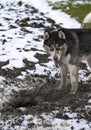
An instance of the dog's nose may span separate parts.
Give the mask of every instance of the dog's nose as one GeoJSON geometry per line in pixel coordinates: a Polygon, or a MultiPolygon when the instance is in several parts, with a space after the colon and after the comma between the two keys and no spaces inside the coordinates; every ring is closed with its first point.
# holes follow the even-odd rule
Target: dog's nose
{"type": "Polygon", "coordinates": [[[54,61],[58,61],[58,57],[56,56],[54,56],[54,61]]]}

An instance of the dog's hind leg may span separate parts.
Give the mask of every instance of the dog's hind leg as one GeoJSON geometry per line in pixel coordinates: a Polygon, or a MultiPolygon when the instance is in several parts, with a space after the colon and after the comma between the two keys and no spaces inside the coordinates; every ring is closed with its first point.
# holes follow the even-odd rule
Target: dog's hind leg
{"type": "Polygon", "coordinates": [[[78,86],[78,66],[73,65],[69,64],[68,67],[70,74],[71,85],[71,89],[70,94],[75,94],[77,90],[78,86]]]}
{"type": "MultiPolygon", "coordinates": [[[[91,71],[91,54],[87,59],[88,64],[90,68],[90,73],[91,71]]],[[[90,81],[91,79],[91,74],[89,74],[88,77],[87,77],[82,80],[83,82],[90,81]]]]}
{"type": "Polygon", "coordinates": [[[59,90],[63,89],[66,85],[67,75],[68,69],[66,65],[64,64],[63,63],[60,67],[61,75],[61,82],[58,88],[56,89],[59,90]]]}

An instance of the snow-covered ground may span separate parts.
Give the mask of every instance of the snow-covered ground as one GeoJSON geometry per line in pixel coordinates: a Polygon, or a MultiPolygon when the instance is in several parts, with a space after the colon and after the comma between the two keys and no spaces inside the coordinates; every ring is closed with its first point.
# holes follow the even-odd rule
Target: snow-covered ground
{"type": "MultiPolygon", "coordinates": [[[[36,63],[35,64],[35,68],[31,70],[27,69],[22,71],[20,75],[17,76],[17,79],[23,79],[25,78],[27,74],[32,75],[36,74],[41,75],[47,75],[49,71],[51,76],[54,76],[57,72],[57,71],[54,65],[54,62],[50,60],[48,61],[50,62],[46,63],[39,64],[39,59],[34,56],[38,53],[42,55],[47,53],[44,51],[43,46],[43,42],[42,38],[38,38],[38,36],[42,36],[45,28],[43,27],[39,28],[31,26],[24,27],[20,26],[19,25],[21,20],[29,17],[29,22],[27,19],[27,24],[31,25],[33,22],[40,23],[44,22],[40,19],[45,19],[44,23],[45,27],[50,26],[52,25],[50,23],[45,20],[48,18],[50,18],[54,20],[56,24],[59,24],[67,28],[79,28],[81,25],[76,20],[72,18],[68,15],[63,12],[59,11],[52,10],[48,5],[48,4],[47,0],[22,0],[23,4],[23,5],[19,7],[18,3],[17,5],[18,0],[0,0],[0,62],[7,62],[8,60],[8,63],[2,66],[1,69],[6,70],[12,70],[12,72],[14,68],[22,68],[25,66],[24,59],[26,59],[30,62],[36,63]],[[38,9],[38,12],[34,13],[31,13],[32,9],[30,7],[26,8],[25,5],[28,5],[36,8],[34,9],[38,9]],[[23,32],[22,29],[25,30],[29,31],[29,33],[23,32]],[[41,13],[45,13],[42,16],[41,13]]],[[[69,120],[59,119],[55,117],[56,112],[55,111],[51,113],[44,113],[41,115],[23,115],[19,117],[18,116],[13,118],[13,117],[5,121],[2,118],[2,114],[0,114],[0,130],[91,130],[91,122],[87,122],[87,121],[83,119],[79,119],[79,121],[76,119],[77,115],[76,113],[70,113],[69,108],[66,112],[66,116],[68,113],[69,120]]],[[[4,76],[0,76],[0,92],[3,90],[3,98],[1,92],[0,95],[0,108],[3,108],[3,105],[2,105],[5,100],[7,100],[5,96],[8,96],[12,90],[13,89],[20,89],[16,87],[18,86],[11,85],[11,86],[4,84],[5,80],[6,80],[4,76]]],[[[24,112],[24,108],[20,108],[22,112],[23,110],[24,112]]],[[[55,0],[50,0],[53,1],[55,0]]]]}
{"type": "MultiPolygon", "coordinates": [[[[1,68],[5,69],[9,69],[18,68],[24,67],[24,64],[23,59],[26,59],[32,62],[33,62],[37,63],[38,61],[38,59],[34,57],[37,52],[39,53],[42,53],[44,54],[45,52],[43,48],[43,41],[41,38],[40,41],[38,41],[32,40],[35,38],[39,35],[43,35],[43,29],[28,27],[25,28],[34,32],[30,34],[23,34],[21,31],[21,27],[17,26],[17,24],[13,22],[16,21],[18,19],[22,19],[26,17],[31,17],[32,20],[35,17],[39,17],[40,14],[38,14],[31,16],[28,11],[28,14],[23,11],[25,11],[25,7],[23,6],[19,8],[17,7],[19,6],[11,7],[12,8],[17,9],[17,12],[13,11],[8,12],[9,8],[9,6],[5,6],[5,9],[1,8],[0,17],[0,22],[2,25],[0,28],[1,32],[0,30],[0,61],[9,61],[9,64],[6,65],[1,68]],[[13,29],[9,29],[10,24],[17,27],[13,29]],[[37,51],[32,51],[31,48],[37,48],[39,51],[35,52],[37,51]],[[4,42],[4,41],[6,37],[8,41],[4,42]],[[24,51],[24,49],[26,50],[26,49],[31,51],[24,51]],[[20,10],[21,12],[22,13],[18,14],[20,10]],[[5,19],[5,18],[9,19],[9,21],[5,19]],[[25,35],[24,37],[23,39],[23,35],[25,35]],[[4,44],[2,43],[3,41],[4,43],[4,44]],[[42,51],[40,52],[40,49],[42,51]]],[[[46,16],[53,19],[58,24],[62,23],[62,26],[65,27],[69,28],[72,27],[76,27],[74,28],[80,27],[80,25],[77,21],[73,19],[68,15],[63,12],[59,11],[51,10],[51,7],[49,7],[47,2],[45,1],[47,0],[38,0],[36,3],[36,0],[32,0],[28,1],[28,0],[25,2],[24,0],[24,3],[28,3],[38,9],[39,12],[43,12],[45,15],[46,16]]],[[[45,67],[41,67],[38,63],[38,65],[36,63],[36,68],[37,68],[39,68],[39,71],[36,69],[37,71],[38,72],[31,71],[31,73],[44,73],[44,71],[45,67]]],[[[0,0],[1,4],[5,3],[9,4],[9,2],[17,3],[17,0],[16,1],[10,0],[0,0]]],[[[51,66],[53,66],[53,62],[52,61],[50,66],[50,64],[49,62],[49,70],[51,66]]],[[[45,24],[47,25],[48,23],[46,22],[45,24]]],[[[30,21],[29,21],[30,23],[32,22],[30,21]]],[[[40,22],[38,21],[37,21],[35,22],[40,22]]]]}
{"type": "Polygon", "coordinates": [[[61,119],[56,118],[55,115],[58,112],[53,111],[53,112],[48,114],[44,113],[38,117],[39,116],[28,115],[24,115],[19,118],[20,117],[16,117],[11,120],[6,121],[5,123],[5,125],[2,121],[2,127],[3,125],[4,124],[3,130],[9,130],[7,129],[12,130],[91,130],[91,124],[88,124],[88,122],[82,119],[81,120],[73,119],[77,117],[76,113],[67,113],[68,117],[72,119],[67,120],[61,119]],[[12,128],[13,124],[17,124],[13,129],[13,126],[12,128]],[[30,125],[30,129],[29,127],[30,125]]]}

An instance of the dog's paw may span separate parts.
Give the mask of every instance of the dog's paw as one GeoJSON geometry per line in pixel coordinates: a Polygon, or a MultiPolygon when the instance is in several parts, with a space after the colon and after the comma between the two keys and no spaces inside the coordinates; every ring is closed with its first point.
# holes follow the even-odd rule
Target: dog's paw
{"type": "Polygon", "coordinates": [[[56,89],[58,91],[63,91],[65,89],[65,85],[60,84],[56,89]]]}
{"type": "Polygon", "coordinates": [[[77,94],[76,93],[75,91],[72,91],[68,94],[73,95],[77,94]]]}

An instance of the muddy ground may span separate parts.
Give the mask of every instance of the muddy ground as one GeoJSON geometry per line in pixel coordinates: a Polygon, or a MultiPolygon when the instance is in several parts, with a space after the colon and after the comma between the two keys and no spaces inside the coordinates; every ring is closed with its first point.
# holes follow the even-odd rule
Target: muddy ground
{"type": "Polygon", "coordinates": [[[60,81],[59,77],[49,78],[49,76],[41,76],[35,75],[28,77],[30,76],[26,76],[26,79],[24,80],[23,81],[15,78],[15,75],[18,75],[18,71],[20,71],[19,69],[15,69],[17,70],[10,72],[12,71],[5,72],[5,76],[2,70],[1,74],[5,77],[7,72],[8,77],[5,82],[4,84],[9,85],[13,84],[13,85],[17,86],[22,87],[22,83],[25,88],[23,89],[17,90],[19,91],[12,90],[12,93],[10,94],[8,102],[4,104],[4,109],[1,110],[2,115],[2,119],[6,120],[7,119],[11,116],[12,117],[21,116],[19,115],[28,114],[41,114],[44,112],[50,112],[54,110],[58,110],[59,111],[56,116],[59,118],[64,119],[68,119],[70,118],[66,115],[64,115],[64,108],[66,107],[70,107],[70,109],[73,113],[74,112],[78,113],[79,117],[79,119],[82,118],[87,119],[85,120],[91,121],[91,111],[89,107],[86,110],[86,106],[90,106],[91,105],[91,101],[89,104],[89,100],[91,100],[91,82],[87,83],[84,83],[80,82],[79,85],[77,93],[75,95],[71,95],[69,94],[70,90],[70,87],[69,78],[68,81],[67,87],[62,90],[58,91],[57,88],[60,83],[60,81]],[[27,109],[24,112],[19,109],[23,107],[27,109]],[[14,77],[10,78],[12,74],[13,76],[14,77]]]}

